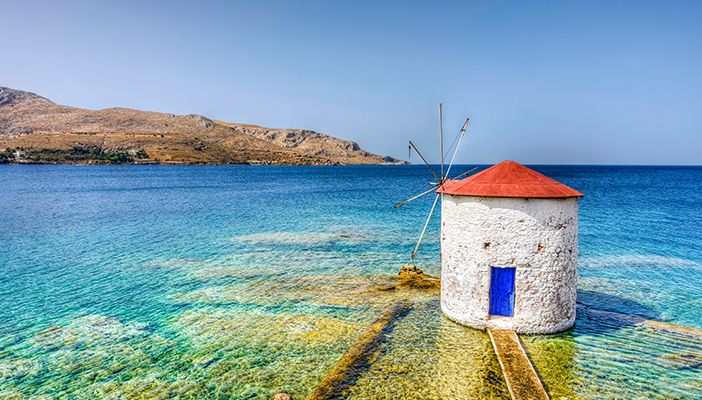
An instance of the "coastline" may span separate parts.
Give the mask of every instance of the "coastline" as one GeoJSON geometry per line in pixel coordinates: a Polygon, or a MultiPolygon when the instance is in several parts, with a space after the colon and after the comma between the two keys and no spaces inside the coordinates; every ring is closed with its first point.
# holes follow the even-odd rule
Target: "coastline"
{"type": "Polygon", "coordinates": [[[71,162],[59,162],[35,160],[13,160],[9,161],[0,162],[0,165],[109,165],[113,166],[118,165],[153,165],[176,166],[235,166],[239,165],[246,166],[300,166],[325,167],[336,166],[340,167],[349,166],[360,166],[364,165],[373,166],[409,166],[416,165],[407,162],[397,163],[312,163],[305,164],[258,162],[233,162],[227,163],[205,162],[156,161],[112,162],[94,160],[71,162]]]}

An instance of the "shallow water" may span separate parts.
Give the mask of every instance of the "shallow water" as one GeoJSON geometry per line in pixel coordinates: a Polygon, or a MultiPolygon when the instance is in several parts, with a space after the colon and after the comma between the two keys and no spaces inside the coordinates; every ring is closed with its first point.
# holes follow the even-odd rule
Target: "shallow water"
{"type": "MultiPolygon", "coordinates": [[[[278,391],[288,391],[300,399],[310,392],[350,345],[387,306],[398,299],[411,299],[415,304],[386,337],[367,368],[358,371],[343,395],[353,398],[504,398],[508,395],[486,334],[453,324],[440,315],[436,293],[376,290],[407,261],[431,201],[430,196],[396,211],[391,204],[425,189],[428,177],[423,166],[304,167],[27,166],[0,166],[0,269],[0,398],[146,398],[189,397],[265,399],[278,391]]],[[[702,394],[702,343],[698,337],[637,325],[597,310],[613,311],[702,329],[702,168],[628,167],[547,167],[535,168],[584,192],[580,214],[579,313],[575,329],[559,335],[523,337],[523,343],[553,398],[695,398],[702,394]]],[[[438,273],[438,217],[432,224],[416,264],[431,274],[438,273]]]]}

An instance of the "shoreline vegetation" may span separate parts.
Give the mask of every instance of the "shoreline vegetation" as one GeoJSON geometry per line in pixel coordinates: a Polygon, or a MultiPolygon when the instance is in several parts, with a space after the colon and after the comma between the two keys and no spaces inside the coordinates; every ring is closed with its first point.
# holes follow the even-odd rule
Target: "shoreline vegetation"
{"type": "MultiPolygon", "coordinates": [[[[253,165],[306,166],[330,166],[363,165],[352,163],[347,164],[339,163],[278,163],[234,160],[218,162],[182,162],[150,159],[149,154],[143,149],[124,151],[103,150],[96,147],[89,147],[75,146],[69,149],[40,149],[6,148],[0,152],[0,164],[43,165],[253,165]]],[[[372,165],[405,165],[410,163],[377,163],[372,165]]]]}
{"type": "Polygon", "coordinates": [[[92,146],[75,146],[68,149],[44,149],[6,148],[0,152],[0,164],[14,164],[81,165],[288,165],[339,166],[346,165],[339,163],[293,164],[276,164],[268,162],[225,160],[218,162],[183,162],[151,159],[148,153],[143,149],[124,151],[105,150],[92,146]]]}
{"type": "Polygon", "coordinates": [[[268,165],[337,165],[360,164],[407,164],[401,160],[368,152],[362,149],[356,142],[337,138],[330,135],[305,129],[269,128],[256,125],[221,121],[194,114],[184,115],[119,108],[88,110],[59,104],[33,93],[0,86],[0,163],[95,164],[138,164],[215,165],[239,164],[268,165]]]}
{"type": "Polygon", "coordinates": [[[67,149],[6,149],[0,153],[0,164],[113,164],[149,164],[148,155],[142,148],[136,151],[114,151],[104,150],[97,147],[90,147],[74,146],[73,148],[67,149]]]}

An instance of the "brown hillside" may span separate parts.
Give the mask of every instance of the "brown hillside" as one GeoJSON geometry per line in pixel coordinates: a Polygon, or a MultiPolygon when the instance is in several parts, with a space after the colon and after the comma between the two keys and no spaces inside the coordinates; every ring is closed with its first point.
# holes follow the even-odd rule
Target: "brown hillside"
{"type": "Polygon", "coordinates": [[[264,128],[252,125],[216,122],[199,115],[178,115],[119,108],[89,110],[60,105],[33,93],[0,87],[0,151],[5,148],[5,160],[19,162],[58,162],[62,163],[97,162],[132,162],[137,163],[154,162],[168,164],[226,164],[249,163],[302,165],[322,165],[364,163],[394,163],[399,161],[362,151],[354,142],[337,139],[327,135],[305,130],[264,128]]]}

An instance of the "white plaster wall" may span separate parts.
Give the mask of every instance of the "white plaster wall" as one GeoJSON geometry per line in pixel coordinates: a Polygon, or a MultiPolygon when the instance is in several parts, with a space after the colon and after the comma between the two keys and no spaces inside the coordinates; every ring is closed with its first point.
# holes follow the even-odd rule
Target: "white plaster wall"
{"type": "Polygon", "coordinates": [[[479,328],[493,327],[511,329],[521,333],[547,333],[565,330],[574,325],[576,300],[578,241],[578,198],[552,199],[491,198],[443,195],[442,205],[441,254],[442,263],[441,308],[447,317],[460,323],[479,328]],[[514,317],[489,317],[490,266],[501,267],[516,267],[514,317]]]}

